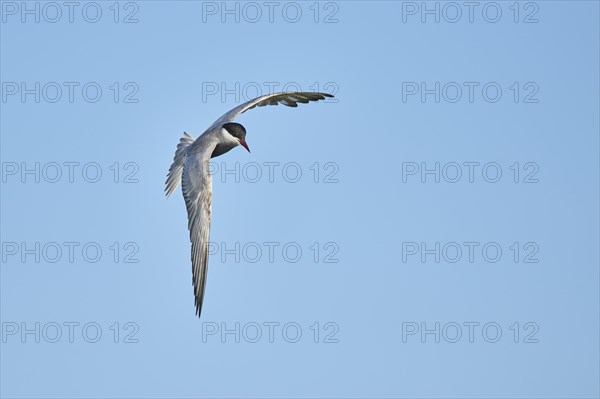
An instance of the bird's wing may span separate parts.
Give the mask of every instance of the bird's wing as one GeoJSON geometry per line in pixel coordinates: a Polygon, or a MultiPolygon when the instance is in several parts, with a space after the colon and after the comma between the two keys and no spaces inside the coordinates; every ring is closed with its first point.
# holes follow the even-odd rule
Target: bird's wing
{"type": "Polygon", "coordinates": [[[192,279],[194,289],[196,313],[200,317],[206,280],[208,261],[208,249],[211,215],[212,181],[209,169],[210,157],[217,143],[204,143],[196,147],[191,147],[184,163],[182,174],[182,189],[188,213],[188,226],[191,244],[192,279]]]}
{"type": "Polygon", "coordinates": [[[233,121],[236,117],[244,112],[257,106],[276,105],[280,103],[287,106],[293,107],[297,107],[299,103],[307,103],[311,101],[316,101],[323,100],[326,98],[333,97],[333,95],[327,93],[309,92],[284,92],[280,93],[275,93],[258,97],[243,104],[231,110],[222,116],[210,126],[221,125],[233,121]]]}
{"type": "Polygon", "coordinates": [[[182,173],[186,156],[187,150],[190,144],[194,142],[195,138],[184,131],[184,136],[180,140],[179,144],[177,146],[172,165],[171,166],[167,177],[165,191],[168,197],[177,187],[181,181],[182,173]]]}

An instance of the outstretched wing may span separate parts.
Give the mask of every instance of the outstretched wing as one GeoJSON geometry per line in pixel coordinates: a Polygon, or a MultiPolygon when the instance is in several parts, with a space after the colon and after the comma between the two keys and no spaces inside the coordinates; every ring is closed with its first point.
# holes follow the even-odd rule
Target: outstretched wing
{"type": "Polygon", "coordinates": [[[165,190],[167,196],[169,196],[176,188],[179,184],[181,180],[184,163],[186,157],[187,147],[194,142],[195,138],[184,131],[184,136],[180,140],[179,144],[177,146],[173,161],[168,173],[165,190]]]}
{"type": "Polygon", "coordinates": [[[280,103],[287,106],[293,107],[297,107],[299,103],[307,103],[311,101],[318,101],[333,97],[333,95],[327,93],[309,92],[284,92],[280,93],[275,93],[258,97],[243,104],[231,110],[222,116],[210,126],[221,125],[233,121],[236,117],[244,112],[257,106],[276,105],[280,103]]]}
{"type": "Polygon", "coordinates": [[[208,261],[208,250],[211,215],[212,185],[212,180],[209,169],[210,156],[215,148],[216,143],[201,143],[204,145],[190,147],[191,154],[187,154],[183,167],[182,176],[182,190],[188,212],[188,226],[191,244],[192,280],[194,290],[196,313],[200,317],[206,281],[208,261]]]}

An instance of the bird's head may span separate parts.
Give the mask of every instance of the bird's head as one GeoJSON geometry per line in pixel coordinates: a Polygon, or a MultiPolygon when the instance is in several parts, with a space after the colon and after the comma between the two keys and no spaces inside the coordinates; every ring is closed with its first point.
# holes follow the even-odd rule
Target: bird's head
{"type": "Polygon", "coordinates": [[[245,140],[246,134],[246,130],[241,124],[235,123],[227,123],[222,126],[224,130],[236,140],[241,145],[249,152],[251,152],[245,140]]]}

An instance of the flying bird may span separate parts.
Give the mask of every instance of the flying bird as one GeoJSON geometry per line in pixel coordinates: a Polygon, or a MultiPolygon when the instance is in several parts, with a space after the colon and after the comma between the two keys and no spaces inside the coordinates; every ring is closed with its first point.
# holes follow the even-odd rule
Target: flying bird
{"type": "Polygon", "coordinates": [[[173,162],[168,172],[165,191],[167,197],[176,189],[180,181],[188,215],[188,228],[190,235],[191,247],[192,279],[195,299],[196,315],[200,318],[207,275],[209,237],[211,217],[212,179],[209,170],[209,163],[210,159],[221,155],[240,145],[250,152],[249,146],[246,142],[246,129],[241,124],[233,122],[236,117],[248,110],[256,107],[281,104],[292,107],[297,107],[299,103],[323,100],[334,95],[325,93],[309,92],[283,92],[261,96],[240,105],[226,113],[218,119],[197,139],[185,132],[176,149],[173,162]]]}

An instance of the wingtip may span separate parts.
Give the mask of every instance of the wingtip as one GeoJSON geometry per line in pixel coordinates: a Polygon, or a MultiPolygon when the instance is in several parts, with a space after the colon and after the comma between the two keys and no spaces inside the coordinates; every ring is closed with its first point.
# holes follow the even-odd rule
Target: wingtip
{"type": "Polygon", "coordinates": [[[316,92],[313,94],[315,94],[317,98],[317,102],[319,100],[323,100],[327,98],[332,98],[335,96],[329,93],[316,92]]]}

